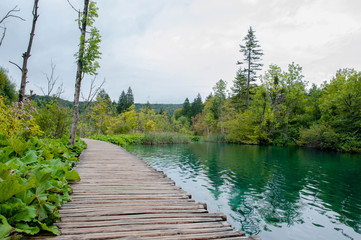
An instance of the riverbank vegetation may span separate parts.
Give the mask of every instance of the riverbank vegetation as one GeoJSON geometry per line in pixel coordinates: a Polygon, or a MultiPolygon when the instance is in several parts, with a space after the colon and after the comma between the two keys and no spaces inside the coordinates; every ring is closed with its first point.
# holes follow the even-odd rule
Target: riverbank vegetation
{"type": "Polygon", "coordinates": [[[157,132],[149,132],[142,134],[131,134],[109,135],[95,135],[88,138],[109,142],[124,147],[128,145],[138,144],[147,145],[170,144],[184,144],[189,143],[196,138],[177,133],[157,132]]]}
{"type": "Polygon", "coordinates": [[[56,125],[60,122],[54,122],[50,125],[51,118],[47,124],[37,124],[45,121],[41,119],[43,108],[38,113],[29,100],[20,104],[16,102],[11,104],[5,104],[10,100],[0,96],[0,214],[0,239],[19,237],[23,234],[28,234],[32,235],[44,231],[60,234],[59,230],[53,223],[61,218],[57,209],[63,204],[71,200],[69,194],[73,191],[67,182],[80,180],[78,173],[73,168],[81,152],[86,146],[83,141],[77,141],[75,146],[68,145],[69,134],[63,134],[60,138],[48,137],[53,133],[57,134],[56,125]],[[39,116],[38,120],[33,116],[39,116]]]}

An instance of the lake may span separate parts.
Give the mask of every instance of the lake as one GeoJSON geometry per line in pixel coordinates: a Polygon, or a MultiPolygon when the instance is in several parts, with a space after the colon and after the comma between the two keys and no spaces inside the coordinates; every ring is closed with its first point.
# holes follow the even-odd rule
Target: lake
{"type": "Polygon", "coordinates": [[[297,240],[312,239],[361,239],[361,155],[345,154],[292,147],[269,147],[245,145],[210,143],[196,143],[184,145],[129,146],[128,150],[147,161],[155,169],[163,171],[197,201],[207,203],[209,212],[221,212],[227,215],[229,221],[234,227],[252,235],[259,235],[264,240],[293,239],[297,240]]]}

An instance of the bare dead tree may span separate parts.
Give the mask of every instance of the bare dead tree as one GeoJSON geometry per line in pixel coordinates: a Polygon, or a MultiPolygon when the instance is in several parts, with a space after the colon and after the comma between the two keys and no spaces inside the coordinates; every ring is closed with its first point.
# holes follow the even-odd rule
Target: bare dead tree
{"type": "Polygon", "coordinates": [[[25,95],[25,91],[27,82],[27,78],[28,68],[27,69],[28,61],[29,57],[30,59],[31,54],[31,50],[33,42],[34,37],[35,35],[36,23],[39,16],[38,13],[38,6],[39,0],[34,0],[34,4],[32,13],[33,17],[32,27],[29,40],[27,51],[22,55],[23,59],[23,66],[21,67],[15,63],[10,61],[10,63],[11,63],[18,67],[19,69],[22,73],[21,84],[19,92],[19,102],[23,102],[25,95]]]}
{"type": "Polygon", "coordinates": [[[95,97],[102,88],[105,83],[105,78],[102,82],[98,87],[95,85],[96,77],[94,77],[91,81],[90,89],[87,98],[84,97],[83,93],[81,93],[82,98],[85,103],[84,108],[84,112],[82,116],[80,134],[80,136],[83,137],[83,131],[84,117],[86,114],[88,108],[91,104],[93,101],[95,97]]]}
{"type": "Polygon", "coordinates": [[[16,12],[19,12],[18,6],[15,6],[13,9],[9,10],[5,16],[0,20],[0,28],[4,30],[3,31],[2,35],[0,39],[0,48],[2,44],[5,37],[7,28],[6,28],[5,24],[5,20],[11,18],[15,18],[19,19],[23,21],[25,21],[26,20],[20,17],[21,16],[16,15],[16,12]]]}
{"type": "Polygon", "coordinates": [[[58,86],[56,93],[54,95],[55,98],[60,99],[62,95],[65,91],[64,89],[63,82],[58,86]]]}
{"type": "MultiPolygon", "coordinates": [[[[42,92],[45,97],[46,95],[46,101],[48,102],[53,91],[59,79],[59,76],[54,77],[55,73],[56,66],[51,60],[51,65],[50,63],[51,69],[50,74],[44,73],[43,73],[45,76],[47,80],[47,88],[46,90],[41,87],[39,87],[42,92]]],[[[54,95],[55,98],[60,98],[61,94],[64,92],[63,89],[63,83],[61,83],[58,87],[58,88],[55,94],[54,95]]]]}

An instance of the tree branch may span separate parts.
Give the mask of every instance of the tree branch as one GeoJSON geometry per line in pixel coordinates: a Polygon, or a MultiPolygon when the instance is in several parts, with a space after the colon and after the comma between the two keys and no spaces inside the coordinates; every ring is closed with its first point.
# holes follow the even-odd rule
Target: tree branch
{"type": "Polygon", "coordinates": [[[14,8],[7,12],[7,14],[0,20],[0,24],[3,24],[3,26],[0,26],[0,27],[4,29],[0,42],[0,46],[1,46],[5,37],[7,28],[6,29],[4,21],[9,18],[14,17],[12,18],[17,18],[24,21],[26,20],[24,19],[19,16],[12,14],[14,12],[18,12],[21,10],[17,9],[17,6],[14,7],[14,8]]]}
{"type": "Polygon", "coordinates": [[[72,8],[72,9],[78,13],[80,13],[80,10],[77,10],[72,4],[69,0],[67,0],[67,1],[72,8]]]}
{"type": "Polygon", "coordinates": [[[11,61],[9,61],[9,62],[17,67],[18,67],[19,70],[22,71],[22,68],[17,64],[11,61]]]}
{"type": "Polygon", "coordinates": [[[14,12],[18,12],[21,10],[17,9],[17,6],[14,7],[14,8],[9,11],[8,12],[0,21],[0,24],[2,24],[4,20],[8,19],[6,18],[10,18],[12,17],[17,18],[23,21],[24,21],[26,20],[22,18],[19,16],[11,14],[14,12]]]}

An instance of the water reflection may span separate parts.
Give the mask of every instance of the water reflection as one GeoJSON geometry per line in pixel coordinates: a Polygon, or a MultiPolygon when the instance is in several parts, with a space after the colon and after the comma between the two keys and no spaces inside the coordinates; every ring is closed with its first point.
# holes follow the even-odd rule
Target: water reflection
{"type": "Polygon", "coordinates": [[[191,193],[197,201],[207,202],[211,211],[221,211],[229,216],[229,221],[237,228],[241,229],[249,234],[258,234],[265,239],[361,239],[361,160],[359,155],[328,153],[318,151],[296,148],[248,146],[225,144],[191,144],[185,145],[150,146],[133,146],[130,150],[151,163],[152,166],[165,172],[187,191],[191,193]]]}

